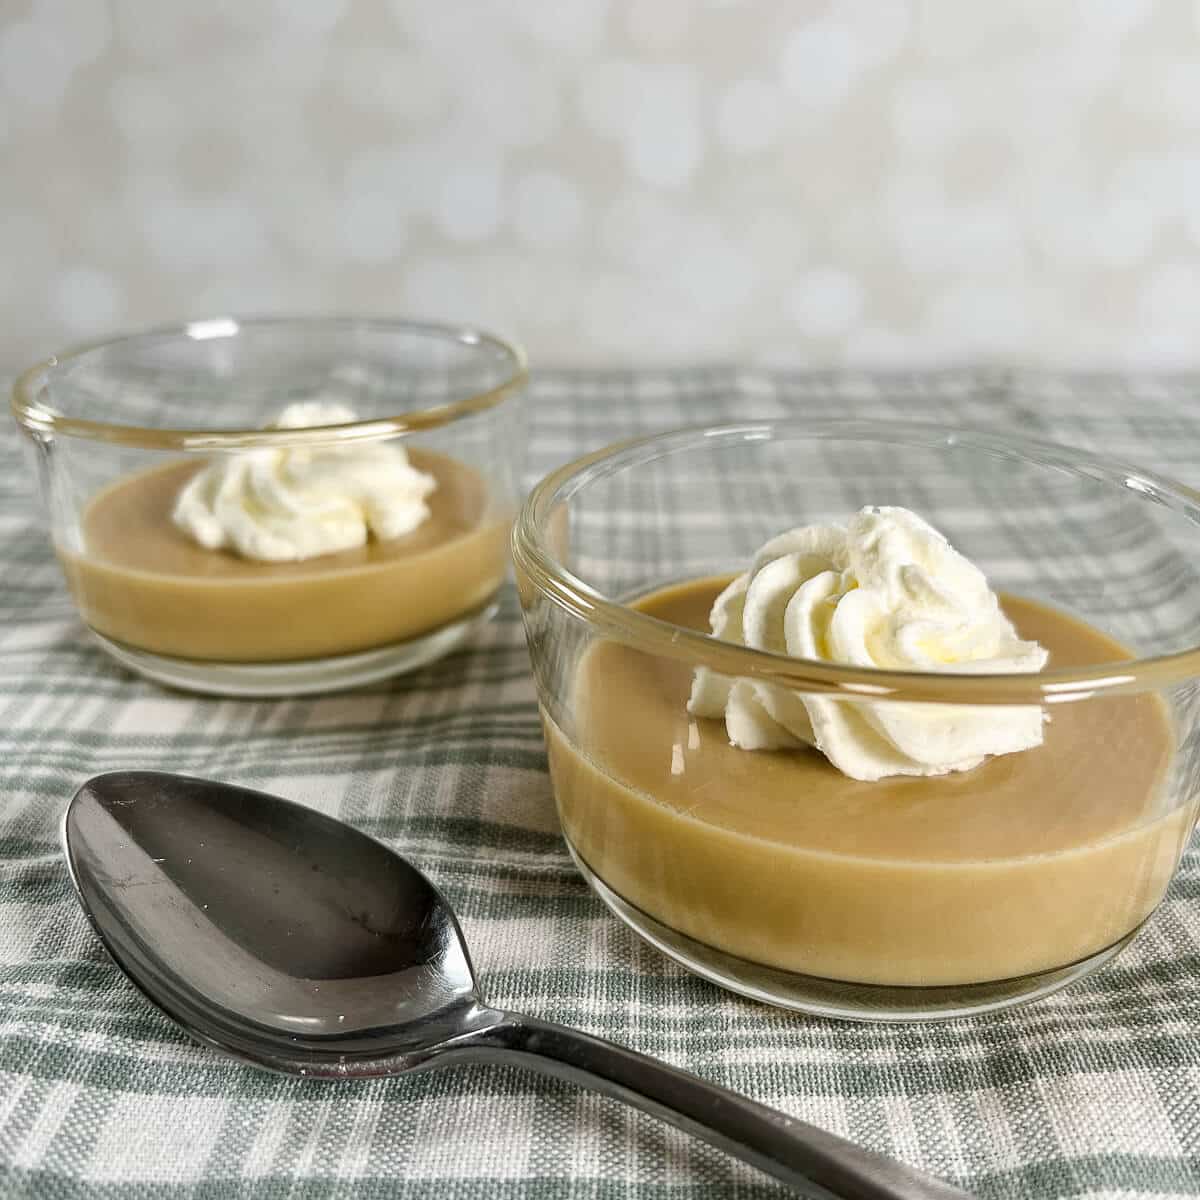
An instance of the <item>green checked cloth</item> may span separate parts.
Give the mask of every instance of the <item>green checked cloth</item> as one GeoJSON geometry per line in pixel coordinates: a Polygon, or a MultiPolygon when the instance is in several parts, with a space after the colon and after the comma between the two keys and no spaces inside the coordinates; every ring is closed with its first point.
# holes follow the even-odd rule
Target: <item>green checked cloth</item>
{"type": "MultiPolygon", "coordinates": [[[[474,1067],[374,1082],[322,1083],[259,1074],[192,1043],[127,984],[90,934],[70,892],[57,839],[62,807],[86,776],[121,767],[160,768],[222,779],[288,796],[345,819],[414,858],[457,905],[489,1001],[583,1028],[658,1057],[990,1197],[1200,1197],[1200,857],[1191,852],[1157,917],[1115,964],[1055,997],[1011,1013],[932,1027],[850,1025],[795,1016],[738,999],[684,973],[625,930],[584,887],[560,842],[517,606],[510,588],[498,619],[471,646],[416,674],[331,698],[268,702],[186,698],[124,673],[86,641],[60,581],[12,434],[0,439],[0,746],[4,783],[0,815],[0,1198],[283,1198],[728,1197],[780,1196],[782,1189],[723,1155],[611,1100],[514,1070],[474,1067]]],[[[894,417],[1007,427],[1102,451],[1200,484],[1200,378],[1069,377],[995,371],[882,377],[721,370],[676,372],[557,372],[536,378],[529,397],[531,475],[618,438],[706,420],[787,415],[894,417]]]]}

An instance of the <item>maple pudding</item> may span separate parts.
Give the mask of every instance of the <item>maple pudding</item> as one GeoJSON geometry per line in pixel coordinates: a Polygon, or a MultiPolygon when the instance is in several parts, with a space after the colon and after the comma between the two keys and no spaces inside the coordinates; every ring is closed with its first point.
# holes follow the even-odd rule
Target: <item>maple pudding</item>
{"type": "MultiPolygon", "coordinates": [[[[979,983],[1041,972],[1086,958],[1112,945],[1142,922],[1162,896],[1194,820],[1193,806],[1170,808],[1164,791],[1175,742],[1166,707],[1153,695],[1120,696],[1056,708],[1037,748],[991,758],[969,770],[931,778],[900,775],[869,782],[848,778],[815,749],[746,751],[731,743],[722,721],[688,712],[693,671],[615,642],[601,642],[583,657],[574,686],[575,741],[546,720],[550,762],[564,833],[586,866],[629,904],[702,943],[766,966],[842,981],[922,987],[979,983]]],[[[1027,600],[1005,596],[1003,608],[1023,638],[1041,643],[1056,667],[1127,658],[1125,648],[1077,620],[1027,600]]],[[[653,593],[632,604],[638,612],[687,628],[706,631],[714,602],[729,580],[702,580],[653,593]]]]}
{"type": "Polygon", "coordinates": [[[192,462],[174,462],[119,481],[92,500],[82,516],[83,551],[59,550],[68,583],[85,621],[99,633],[129,645],[185,658],[251,662],[301,659],[356,652],[414,637],[483,607],[497,591],[506,569],[508,522],[490,513],[486,489],[478,473],[444,456],[412,451],[411,460],[437,481],[428,519],[410,533],[303,561],[250,562],[231,552],[209,550],[188,540],[166,516],[180,490],[204,467],[192,462]]]}
{"type": "Polygon", "coordinates": [[[896,424],[785,421],[677,431],[600,451],[547,477],[530,496],[515,524],[514,557],[560,823],[576,865],[612,912],[656,947],[706,978],[755,998],[828,1016],[917,1020],[987,1011],[1042,996],[1098,968],[1131,939],[1164,897],[1195,823],[1200,780],[1200,654],[1187,638],[1200,622],[1185,544],[1192,531],[1188,493],[1154,477],[1021,438],[896,424]],[[864,490],[872,478],[886,494],[924,499],[956,529],[954,540],[912,508],[891,502],[838,510],[828,497],[864,490]]]}
{"type": "Polygon", "coordinates": [[[521,353],[479,332],[389,321],[318,319],[241,321],[221,318],[93,346],[33,368],[18,381],[13,408],[29,439],[50,515],[54,546],[80,615],[103,649],[123,664],[165,683],[222,695],[294,695],[348,687],[416,668],[456,648],[494,614],[507,569],[509,532],[516,503],[519,422],[505,401],[519,392],[525,378],[521,353]]]}

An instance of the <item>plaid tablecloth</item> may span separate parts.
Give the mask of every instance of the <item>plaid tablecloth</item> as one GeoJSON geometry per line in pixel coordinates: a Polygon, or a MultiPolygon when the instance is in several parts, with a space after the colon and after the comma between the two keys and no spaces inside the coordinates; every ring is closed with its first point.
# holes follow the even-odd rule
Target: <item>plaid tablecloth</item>
{"type": "MultiPolygon", "coordinates": [[[[614,921],[576,875],[559,838],[515,597],[507,591],[499,619],[469,648],[417,674],[348,694],[292,701],[254,702],[183,697],[124,673],[85,640],[58,576],[12,435],[0,439],[0,1027],[0,1196],[148,1198],[505,1197],[759,1197],[782,1189],[719,1153],[611,1101],[511,1069],[463,1068],[370,1083],[319,1083],[259,1074],[193,1044],[127,985],[88,931],[71,895],[57,840],[62,806],[86,776],[121,767],[161,768],[215,777],[287,795],[348,820],[411,855],[447,892],[460,913],[489,1000],[619,1040],[992,1197],[1200,1197],[1200,857],[1192,851],[1159,914],[1128,951],[1095,977],[1026,1010],[933,1027],[849,1025],[790,1015],[735,998],[681,972],[614,921]]],[[[1200,483],[1200,377],[1122,379],[985,371],[883,377],[710,370],[673,373],[557,372],[536,377],[530,393],[530,475],[622,436],[707,420],[785,414],[893,416],[1010,427],[1109,452],[1200,483]]]]}

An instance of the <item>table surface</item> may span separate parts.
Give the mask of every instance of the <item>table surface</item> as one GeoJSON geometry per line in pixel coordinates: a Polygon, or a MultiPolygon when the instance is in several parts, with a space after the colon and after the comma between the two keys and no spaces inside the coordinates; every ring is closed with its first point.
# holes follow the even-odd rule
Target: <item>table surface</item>
{"type": "MultiPolygon", "coordinates": [[[[58,845],[63,804],[88,775],[132,766],[212,776],[289,796],[348,820],[415,859],[458,907],[489,1000],[615,1039],[992,1197],[1200,1196],[1200,984],[1200,857],[1192,850],[1160,911],[1130,949],[1098,975],[1028,1009],[933,1027],[850,1025],[783,1013],[728,995],[673,966],[611,918],[575,873],[559,837],[516,600],[508,588],[499,617],[472,646],[421,672],[345,695],[259,703],[183,697],[126,674],[87,643],[58,576],[12,434],[0,438],[0,1022],[0,1197],[198,1197],[610,1197],[771,1196],[783,1190],[720,1153],[608,1099],[511,1069],[469,1067],[374,1082],[322,1083],[259,1074],[192,1043],[127,984],[88,931],[72,897],[58,845]]],[[[1012,426],[1200,482],[1200,377],[1069,376],[996,370],[879,376],[706,369],[680,372],[553,372],[534,377],[528,400],[530,475],[617,438],[700,421],[790,414],[896,416],[968,425],[1012,426]]]]}

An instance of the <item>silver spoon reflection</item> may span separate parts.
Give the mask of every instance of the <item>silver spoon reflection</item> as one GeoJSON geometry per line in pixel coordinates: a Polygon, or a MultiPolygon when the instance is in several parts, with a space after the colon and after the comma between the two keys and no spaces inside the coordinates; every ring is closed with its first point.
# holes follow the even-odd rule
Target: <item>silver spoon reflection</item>
{"type": "Polygon", "coordinates": [[[85,783],[68,806],[63,831],[68,864],[82,906],[115,962],[144,994],[192,1036],[246,1063],[284,1073],[342,1079],[381,1076],[470,1061],[513,1063],[578,1083],[626,1101],[753,1164],[812,1197],[848,1200],[961,1200],[965,1193],[878,1154],[652,1059],[563,1026],[489,1008],[481,998],[461,930],[447,901],[416,868],[374,839],[311,809],[259,792],[183,776],[133,771],[101,775],[85,783]]]}

